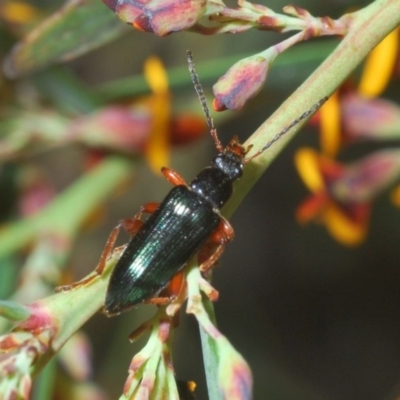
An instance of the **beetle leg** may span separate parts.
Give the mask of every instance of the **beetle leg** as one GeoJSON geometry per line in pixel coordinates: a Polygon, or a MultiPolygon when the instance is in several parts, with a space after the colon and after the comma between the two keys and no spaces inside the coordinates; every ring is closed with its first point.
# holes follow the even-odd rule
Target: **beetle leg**
{"type": "Polygon", "coordinates": [[[161,170],[161,171],[167,180],[175,186],[177,186],[182,185],[187,186],[187,184],[183,178],[175,171],[172,169],[165,167],[164,166],[161,170]]]}
{"type": "Polygon", "coordinates": [[[158,207],[159,203],[148,203],[140,207],[140,208],[133,218],[124,219],[114,228],[109,237],[106,244],[105,248],[102,253],[100,260],[95,270],[97,275],[102,275],[104,269],[108,258],[112,252],[120,229],[122,227],[132,236],[136,234],[143,224],[141,220],[143,213],[150,214],[154,212],[158,207]]]}
{"type": "Polygon", "coordinates": [[[165,288],[161,292],[159,296],[148,299],[144,302],[147,304],[160,305],[158,306],[167,304],[181,296],[185,288],[184,272],[180,271],[175,275],[173,277],[165,288]]]}
{"type": "Polygon", "coordinates": [[[214,266],[223,252],[226,244],[231,241],[234,237],[234,231],[230,223],[223,217],[222,217],[219,225],[208,240],[199,251],[200,272],[206,272],[214,266]]]}
{"type": "Polygon", "coordinates": [[[55,292],[67,292],[82,286],[85,286],[91,282],[97,277],[102,275],[106,264],[107,259],[113,251],[114,245],[118,235],[121,225],[122,224],[118,224],[112,231],[108,238],[105,246],[102,253],[99,261],[95,269],[93,274],[91,274],[85,278],[77,282],[75,282],[69,285],[60,286],[55,288],[55,292]]]}
{"type": "Polygon", "coordinates": [[[143,214],[151,214],[156,211],[159,205],[159,203],[148,203],[140,207],[139,211],[135,214],[133,218],[130,218],[124,219],[120,222],[119,226],[121,226],[132,236],[134,236],[141,227],[142,227],[143,223],[141,220],[143,214]]]}
{"type": "Polygon", "coordinates": [[[120,222],[112,231],[109,236],[99,261],[93,273],[79,281],[71,284],[54,288],[56,292],[66,292],[82,286],[86,286],[99,276],[101,276],[105,268],[107,260],[113,251],[115,243],[119,233],[120,228],[123,227],[132,237],[142,227],[143,223],[141,219],[143,213],[150,214],[154,212],[158,207],[159,203],[148,203],[140,207],[140,208],[133,218],[125,219],[120,222]]]}
{"type": "Polygon", "coordinates": [[[143,224],[141,220],[143,213],[150,214],[154,212],[158,207],[159,203],[148,203],[140,207],[140,208],[133,218],[124,219],[114,228],[109,237],[106,244],[105,248],[102,253],[100,260],[95,270],[98,275],[102,275],[104,269],[106,264],[107,259],[113,251],[114,245],[118,235],[120,228],[122,227],[132,236],[136,234],[143,224]]]}

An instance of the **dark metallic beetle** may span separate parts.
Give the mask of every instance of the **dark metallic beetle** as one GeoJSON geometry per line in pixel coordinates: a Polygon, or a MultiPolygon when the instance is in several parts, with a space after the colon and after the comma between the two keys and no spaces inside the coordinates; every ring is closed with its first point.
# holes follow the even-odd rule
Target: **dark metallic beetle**
{"type": "MultiPolygon", "coordinates": [[[[232,195],[232,183],[242,175],[245,150],[234,139],[225,150],[218,154],[210,166],[202,170],[188,186],[170,169],[162,169],[165,175],[175,186],[132,238],[123,252],[112,273],[105,301],[105,311],[109,314],[115,314],[135,305],[157,294],[187,263],[194,254],[202,248],[215,247],[201,267],[204,272],[211,267],[220,255],[225,244],[233,238],[233,230],[228,221],[221,216],[219,210],[232,195]]],[[[144,209],[150,210],[151,206],[144,209]]]]}
{"type": "MultiPolygon", "coordinates": [[[[324,98],[288,126],[261,149],[249,158],[245,157],[251,146],[245,149],[235,136],[224,149],[218,138],[197,76],[195,72],[191,53],[187,52],[190,72],[205,113],[218,153],[209,167],[202,170],[191,183],[187,184],[174,170],[163,168],[162,173],[175,186],[159,205],[152,203],[143,206],[133,219],[124,221],[123,225],[133,236],[122,253],[112,273],[107,291],[104,310],[109,315],[117,314],[146,300],[158,304],[169,299],[156,297],[185,266],[197,251],[202,257],[200,268],[203,272],[212,267],[220,256],[226,244],[234,238],[234,231],[228,221],[220,215],[220,209],[232,195],[233,182],[242,175],[244,165],[268,148],[285,133],[295,125],[315,112],[327,100],[324,98]],[[143,213],[151,214],[145,222],[140,221],[143,213]]],[[[101,274],[104,267],[106,258],[112,249],[119,228],[115,228],[111,235],[96,271],[101,274]]],[[[71,286],[84,284],[89,278],[71,286]]]]}

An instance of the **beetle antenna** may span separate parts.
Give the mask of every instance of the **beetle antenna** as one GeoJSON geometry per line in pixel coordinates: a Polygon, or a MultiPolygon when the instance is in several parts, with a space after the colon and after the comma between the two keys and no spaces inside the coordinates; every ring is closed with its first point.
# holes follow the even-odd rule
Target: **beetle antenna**
{"type": "Polygon", "coordinates": [[[209,109],[206,100],[199,78],[195,70],[195,68],[192,54],[190,50],[187,50],[187,60],[189,69],[193,84],[203,109],[210,132],[218,152],[223,152],[223,147],[217,135],[217,132],[212,118],[211,118],[209,109]]]}
{"type": "Polygon", "coordinates": [[[305,119],[316,112],[323,104],[327,101],[328,97],[323,97],[308,110],[304,112],[304,113],[294,120],[280,132],[272,139],[264,145],[264,146],[248,159],[244,160],[244,164],[246,164],[262,153],[266,150],[292,128],[305,119]]]}

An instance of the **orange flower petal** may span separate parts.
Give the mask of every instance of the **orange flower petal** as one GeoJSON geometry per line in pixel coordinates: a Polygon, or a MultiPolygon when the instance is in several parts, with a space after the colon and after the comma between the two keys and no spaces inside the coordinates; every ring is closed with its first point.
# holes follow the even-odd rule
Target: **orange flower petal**
{"type": "Polygon", "coordinates": [[[387,85],[395,64],[399,45],[399,27],[393,31],[371,52],[366,61],[362,76],[359,84],[358,91],[361,95],[371,98],[380,95],[387,85]]]}
{"type": "Polygon", "coordinates": [[[186,114],[188,113],[175,116],[171,122],[170,134],[170,138],[171,144],[176,145],[191,143],[198,139],[206,133],[207,133],[207,125],[204,117],[193,114],[186,114]]]}
{"type": "Polygon", "coordinates": [[[390,196],[392,202],[398,207],[400,207],[400,186],[397,186],[392,192],[390,196]]]}
{"type": "Polygon", "coordinates": [[[341,142],[341,114],[339,96],[338,92],[332,93],[332,95],[321,108],[319,112],[320,114],[320,139],[322,151],[325,154],[331,157],[335,156],[339,149],[341,142]]]}
{"type": "Polygon", "coordinates": [[[319,160],[319,156],[313,149],[309,148],[301,148],[296,152],[295,157],[295,163],[297,170],[306,186],[313,192],[319,192],[324,190],[325,186],[324,180],[320,170],[319,160]]]}
{"type": "Polygon", "coordinates": [[[313,194],[310,196],[299,205],[296,210],[296,218],[299,223],[304,224],[310,222],[310,221],[319,217],[327,205],[328,199],[326,192],[322,192],[317,194],[313,194]]]}
{"type": "Polygon", "coordinates": [[[197,386],[197,384],[193,381],[189,381],[187,382],[187,386],[189,390],[189,391],[194,392],[197,386]]]}

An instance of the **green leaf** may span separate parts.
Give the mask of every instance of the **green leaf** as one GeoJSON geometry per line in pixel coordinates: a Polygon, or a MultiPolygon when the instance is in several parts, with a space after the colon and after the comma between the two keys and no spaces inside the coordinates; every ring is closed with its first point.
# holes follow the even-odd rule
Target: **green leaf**
{"type": "Polygon", "coordinates": [[[15,46],[6,60],[4,69],[7,76],[13,78],[44,67],[55,62],[61,62],[70,60],[112,40],[129,29],[126,25],[122,24],[104,4],[98,0],[70,0],[61,8],[30,33],[15,46]]]}
{"type": "Polygon", "coordinates": [[[15,322],[22,321],[26,319],[30,316],[30,312],[28,308],[18,303],[11,301],[0,300],[0,315],[5,318],[11,321],[15,322]]]}

